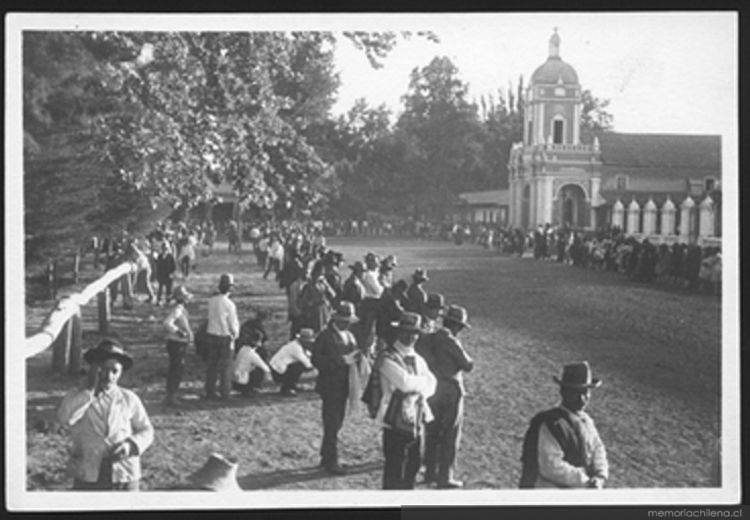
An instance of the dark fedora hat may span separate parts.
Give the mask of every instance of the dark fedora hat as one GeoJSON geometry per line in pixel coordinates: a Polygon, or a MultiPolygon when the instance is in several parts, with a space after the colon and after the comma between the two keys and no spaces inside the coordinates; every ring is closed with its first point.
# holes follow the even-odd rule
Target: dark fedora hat
{"type": "Polygon", "coordinates": [[[419,268],[417,269],[416,269],[412,276],[413,280],[418,283],[428,281],[429,279],[426,272],[423,268],[419,268]]]}
{"type": "Polygon", "coordinates": [[[362,261],[356,261],[355,263],[349,266],[349,268],[355,272],[364,272],[365,268],[365,267],[362,261]]]}
{"type": "Polygon", "coordinates": [[[441,310],[445,308],[445,299],[443,295],[438,293],[430,293],[427,300],[426,304],[425,304],[427,308],[434,309],[439,309],[441,310]]]}
{"type": "Polygon", "coordinates": [[[350,302],[346,301],[341,301],[332,317],[333,320],[341,322],[355,323],[359,321],[359,319],[356,314],[354,305],[350,302]]]}
{"type": "Polygon", "coordinates": [[[417,333],[421,333],[424,331],[421,328],[421,317],[419,314],[410,312],[403,312],[400,317],[398,322],[393,322],[391,325],[398,330],[415,332],[417,333]]]}
{"type": "Polygon", "coordinates": [[[444,324],[446,321],[455,323],[467,328],[471,328],[468,322],[468,314],[465,308],[461,306],[455,305],[450,305],[445,312],[443,319],[444,324]]]}
{"type": "Polygon", "coordinates": [[[220,288],[224,288],[233,287],[235,284],[233,275],[229,273],[224,273],[220,276],[219,285],[220,288]]]}
{"type": "Polygon", "coordinates": [[[121,363],[125,371],[133,366],[133,358],[125,351],[120,343],[114,339],[110,338],[105,338],[101,340],[97,346],[86,351],[83,357],[87,363],[92,364],[101,362],[111,358],[115,359],[121,363]]]}
{"type": "Polygon", "coordinates": [[[586,388],[595,388],[601,385],[602,380],[592,378],[592,373],[588,361],[584,361],[565,365],[563,368],[563,373],[561,379],[554,375],[553,378],[561,387],[577,388],[581,389],[586,388]]]}

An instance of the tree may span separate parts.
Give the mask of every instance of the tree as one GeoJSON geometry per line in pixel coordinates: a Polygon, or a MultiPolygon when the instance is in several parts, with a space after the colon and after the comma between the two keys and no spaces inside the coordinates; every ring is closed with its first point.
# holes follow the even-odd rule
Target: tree
{"type": "MultiPolygon", "coordinates": [[[[140,211],[210,200],[214,183],[229,180],[245,207],[305,207],[321,203],[333,184],[331,166],[322,159],[315,146],[319,128],[326,127],[338,82],[331,53],[338,37],[331,33],[307,32],[204,33],[86,32],[25,32],[24,39],[24,157],[27,251],[33,257],[58,254],[64,243],[86,236],[95,225],[122,225],[124,220],[143,220],[140,211]],[[79,224],[75,231],[62,231],[63,214],[79,224]]],[[[400,37],[391,33],[353,33],[342,36],[355,42],[376,60],[384,57],[400,37]]]]}
{"type": "Polygon", "coordinates": [[[606,110],[610,103],[609,99],[601,99],[593,96],[590,90],[583,90],[582,95],[581,124],[583,129],[594,131],[609,130],[613,129],[613,124],[614,116],[606,110]]]}

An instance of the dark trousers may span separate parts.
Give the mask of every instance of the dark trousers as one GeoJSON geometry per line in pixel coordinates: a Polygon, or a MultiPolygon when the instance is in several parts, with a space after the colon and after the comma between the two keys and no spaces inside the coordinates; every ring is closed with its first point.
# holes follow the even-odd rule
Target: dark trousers
{"type": "Polygon", "coordinates": [[[189,256],[183,256],[180,260],[180,265],[181,271],[184,277],[188,276],[190,272],[190,265],[191,261],[189,256]]]}
{"type": "Polygon", "coordinates": [[[228,398],[230,394],[232,386],[232,367],[233,355],[231,338],[228,336],[224,337],[208,334],[206,339],[207,345],[207,368],[205,384],[205,392],[208,397],[212,397],[216,396],[216,382],[218,377],[220,385],[220,393],[222,398],[228,398]]]}
{"type": "Polygon", "coordinates": [[[166,346],[169,358],[169,362],[166,387],[167,395],[174,395],[179,389],[180,383],[184,374],[185,356],[189,343],[172,340],[167,340],[166,346]]]}
{"type": "Polygon", "coordinates": [[[332,392],[322,396],[322,404],[323,438],[321,448],[321,462],[323,466],[332,466],[338,464],[338,453],[337,448],[338,434],[343,424],[348,396],[348,381],[336,392],[332,392]]]}
{"type": "Polygon", "coordinates": [[[156,298],[157,302],[161,301],[162,294],[162,290],[164,289],[165,295],[165,302],[169,302],[171,298],[172,294],[172,289],[173,281],[171,277],[164,279],[158,279],[157,281],[158,285],[157,296],[156,298]]]}
{"type": "Polygon", "coordinates": [[[305,366],[300,362],[294,362],[287,366],[286,371],[282,374],[281,374],[272,369],[272,376],[275,382],[279,383],[281,386],[281,390],[295,389],[298,382],[302,374],[305,370],[305,366]]]}
{"type": "Polygon", "coordinates": [[[439,484],[447,482],[453,478],[453,470],[460,441],[460,437],[463,418],[463,398],[457,384],[439,382],[439,391],[428,401],[434,416],[433,421],[427,424],[425,439],[425,459],[426,477],[435,477],[439,484]]]}
{"type": "Polygon", "coordinates": [[[383,479],[383,489],[414,489],[416,475],[421,464],[420,453],[422,438],[421,434],[415,439],[398,432],[385,428],[383,428],[383,449],[385,460],[383,479]]]}
{"type": "Polygon", "coordinates": [[[248,374],[248,380],[245,384],[234,382],[232,383],[232,387],[244,395],[248,395],[257,389],[260,388],[263,382],[265,373],[261,368],[253,368],[248,374]]]}
{"type": "Polygon", "coordinates": [[[267,266],[263,275],[264,280],[268,275],[272,270],[277,277],[280,269],[280,262],[278,258],[272,258],[268,257],[267,260],[267,266]]]}
{"type": "Polygon", "coordinates": [[[370,345],[374,339],[375,335],[375,329],[381,302],[379,299],[373,298],[364,298],[361,303],[360,308],[360,317],[362,321],[361,335],[361,339],[365,341],[365,344],[370,345]]]}

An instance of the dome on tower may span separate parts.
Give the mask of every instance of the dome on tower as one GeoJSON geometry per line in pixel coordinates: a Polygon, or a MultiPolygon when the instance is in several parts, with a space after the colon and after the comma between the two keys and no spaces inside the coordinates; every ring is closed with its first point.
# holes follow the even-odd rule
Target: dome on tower
{"type": "Polygon", "coordinates": [[[556,28],[554,33],[550,39],[549,46],[549,56],[546,62],[536,69],[531,77],[531,84],[555,84],[559,83],[566,84],[578,84],[578,77],[576,72],[571,65],[567,64],[559,56],[560,39],[556,28]]]}

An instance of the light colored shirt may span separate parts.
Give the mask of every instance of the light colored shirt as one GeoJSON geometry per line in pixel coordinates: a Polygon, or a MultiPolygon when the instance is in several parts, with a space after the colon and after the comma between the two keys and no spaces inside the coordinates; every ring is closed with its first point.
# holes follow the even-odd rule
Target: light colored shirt
{"type": "Polygon", "coordinates": [[[383,419],[393,392],[397,389],[405,393],[414,392],[420,393],[424,399],[425,419],[429,423],[432,419],[432,414],[426,400],[434,394],[437,382],[423,358],[415,352],[414,348],[405,346],[398,341],[394,342],[394,348],[401,357],[414,356],[416,370],[416,374],[411,373],[398,363],[385,356],[379,368],[382,396],[376,419],[383,427],[387,427],[383,419]]]}
{"type": "Polygon", "coordinates": [[[74,478],[90,483],[98,481],[100,466],[104,457],[108,455],[114,447],[129,439],[137,448],[137,452],[122,460],[113,463],[112,474],[112,482],[131,482],[141,478],[140,456],[153,442],[153,428],[143,404],[136,394],[129,390],[115,386],[95,397],[94,391],[89,389],[75,390],[65,396],[58,411],[58,420],[71,430],[72,446],[69,469],[74,478]]]}
{"type": "Polygon", "coordinates": [[[231,336],[234,340],[239,336],[239,323],[237,315],[236,306],[230,299],[228,294],[217,294],[210,298],[208,304],[208,320],[207,333],[219,336],[231,336]]]}
{"type": "Polygon", "coordinates": [[[249,379],[249,374],[254,368],[259,368],[267,374],[270,374],[270,369],[268,366],[262,359],[255,349],[249,346],[243,346],[238,353],[234,363],[234,381],[240,384],[246,384],[249,379]]]}
{"type": "Polygon", "coordinates": [[[276,259],[283,262],[284,254],[284,249],[282,245],[278,241],[274,241],[270,246],[268,252],[269,257],[276,259]]]}
{"type": "Polygon", "coordinates": [[[581,430],[586,450],[585,467],[576,467],[563,460],[564,451],[550,431],[546,424],[542,423],[539,430],[538,447],[538,457],[539,475],[535,484],[535,488],[577,488],[586,487],[591,476],[600,476],[606,480],[609,476],[609,469],[606,451],[593,421],[589,415],[582,411],[575,414],[582,426],[581,430]]]}
{"type": "Polygon", "coordinates": [[[193,334],[189,322],[189,316],[185,308],[182,304],[177,304],[172,309],[164,322],[164,325],[167,330],[167,340],[192,343],[193,339],[193,334]]]}
{"type": "Polygon", "coordinates": [[[375,270],[365,270],[362,277],[362,282],[364,289],[364,298],[380,298],[383,291],[383,287],[379,280],[379,273],[377,269],[375,270]]]}
{"type": "Polygon", "coordinates": [[[301,362],[308,370],[313,368],[309,354],[303,347],[299,341],[295,339],[282,346],[272,357],[269,363],[270,367],[279,374],[284,374],[289,365],[296,362],[301,362]]]}

